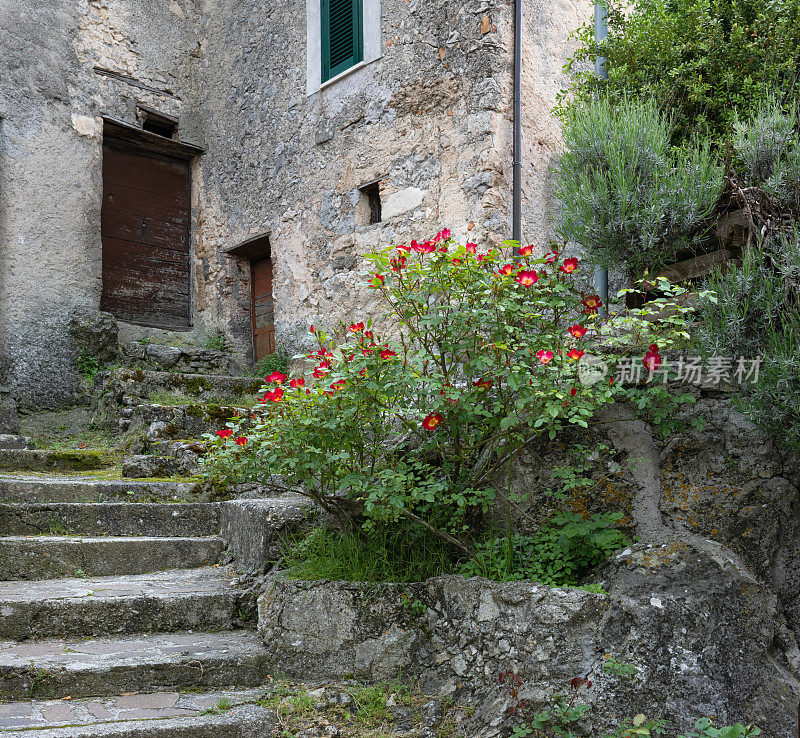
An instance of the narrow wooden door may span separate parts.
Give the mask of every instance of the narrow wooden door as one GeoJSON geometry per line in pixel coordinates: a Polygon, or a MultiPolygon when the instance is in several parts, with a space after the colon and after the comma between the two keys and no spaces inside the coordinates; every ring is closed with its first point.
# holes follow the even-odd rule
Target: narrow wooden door
{"type": "Polygon", "coordinates": [[[103,283],[101,308],[123,321],[141,325],[173,329],[187,328],[190,324],[190,272],[189,268],[190,182],[189,162],[107,141],[104,145],[102,227],[102,271],[103,283]]]}
{"type": "Polygon", "coordinates": [[[252,308],[251,312],[254,344],[254,357],[255,361],[275,352],[275,334],[274,305],[272,288],[273,274],[271,257],[251,261],[252,308]]]}

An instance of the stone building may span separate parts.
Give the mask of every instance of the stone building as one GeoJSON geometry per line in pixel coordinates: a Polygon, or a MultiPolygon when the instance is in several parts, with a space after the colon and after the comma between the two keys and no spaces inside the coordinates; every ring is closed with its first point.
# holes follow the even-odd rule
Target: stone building
{"type": "MultiPolygon", "coordinates": [[[[21,406],[61,406],[78,397],[77,348],[67,326],[73,316],[111,313],[118,321],[121,340],[151,339],[199,345],[220,332],[242,365],[278,346],[291,352],[303,347],[309,322],[328,324],[370,308],[359,285],[359,254],[386,244],[426,236],[448,225],[456,236],[485,244],[510,237],[514,0],[50,0],[2,1],[0,18],[0,384],[9,385],[21,406]]],[[[523,29],[523,238],[540,242],[547,239],[551,221],[548,174],[559,135],[550,110],[563,83],[562,66],[570,51],[570,32],[592,12],[589,0],[525,0],[523,29]]]]}

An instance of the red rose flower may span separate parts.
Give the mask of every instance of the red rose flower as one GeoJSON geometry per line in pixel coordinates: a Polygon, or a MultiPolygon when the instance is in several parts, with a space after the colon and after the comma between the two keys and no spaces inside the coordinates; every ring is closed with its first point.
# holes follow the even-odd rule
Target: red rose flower
{"type": "Polygon", "coordinates": [[[450,240],[451,236],[451,232],[450,229],[445,228],[438,234],[441,239],[441,240],[446,241],[450,240]]]}
{"type": "Polygon", "coordinates": [[[559,267],[560,271],[568,274],[573,272],[577,269],[578,265],[578,259],[574,257],[565,259],[563,264],[559,267]]]}
{"type": "Polygon", "coordinates": [[[498,271],[500,275],[506,276],[512,273],[515,268],[513,264],[509,263],[501,267],[498,271]]]}
{"type": "Polygon", "coordinates": [[[310,331],[312,334],[316,332],[315,326],[313,325],[310,326],[310,331]]]}
{"type": "Polygon", "coordinates": [[[588,329],[578,324],[576,324],[568,329],[568,333],[574,337],[579,339],[585,336],[588,329]]]}
{"type": "Polygon", "coordinates": [[[469,254],[476,254],[477,250],[477,244],[471,242],[467,242],[465,246],[466,252],[469,254]]]}
{"type": "Polygon", "coordinates": [[[216,433],[220,438],[225,439],[233,435],[233,431],[230,429],[225,429],[221,430],[217,430],[216,433]]]}
{"type": "Polygon", "coordinates": [[[360,332],[364,330],[364,322],[361,322],[350,325],[347,330],[352,333],[360,332]]]}
{"type": "Polygon", "coordinates": [[[409,253],[411,249],[409,246],[401,245],[400,245],[396,247],[396,248],[398,252],[402,252],[409,253]]]}
{"type": "Polygon", "coordinates": [[[552,351],[542,349],[537,352],[536,356],[540,363],[544,365],[548,365],[552,360],[554,355],[552,351]]]}
{"type": "Polygon", "coordinates": [[[493,380],[482,378],[474,382],[473,386],[483,389],[489,389],[493,384],[493,380]]]}
{"type": "Polygon", "coordinates": [[[572,348],[567,354],[568,358],[578,361],[583,355],[585,351],[572,348]]]}
{"type": "Polygon", "coordinates": [[[457,266],[458,264],[459,266],[462,262],[462,260],[458,258],[453,258],[452,260],[452,264],[457,266]]]}
{"type": "Polygon", "coordinates": [[[340,379],[331,384],[331,388],[334,390],[338,391],[342,389],[346,386],[346,382],[344,379],[340,379]]]}
{"type": "Polygon", "coordinates": [[[383,349],[380,353],[381,360],[382,359],[387,360],[393,357],[394,357],[398,355],[394,352],[387,348],[388,349],[383,349]]]}
{"type": "Polygon", "coordinates": [[[530,270],[519,271],[519,273],[517,276],[516,281],[523,286],[527,287],[531,286],[537,282],[538,278],[536,271],[530,270]]]}
{"type": "Polygon", "coordinates": [[[651,373],[656,371],[662,365],[662,358],[660,354],[656,352],[648,351],[642,359],[644,365],[651,373]]]}
{"type": "Polygon", "coordinates": [[[276,387],[273,391],[265,393],[264,398],[265,400],[274,402],[278,402],[284,397],[284,391],[280,387],[276,387]]]}
{"type": "Polygon", "coordinates": [[[544,260],[546,264],[551,264],[556,262],[558,258],[558,254],[556,253],[549,253],[545,258],[544,260]]]}
{"type": "Polygon", "coordinates": [[[577,388],[576,387],[572,387],[570,391],[570,395],[573,397],[576,396],[577,392],[577,388]]]}
{"type": "Polygon", "coordinates": [[[242,436],[235,438],[235,443],[240,446],[244,446],[247,444],[248,440],[246,437],[242,436]]]}
{"type": "Polygon", "coordinates": [[[393,271],[398,272],[405,267],[406,263],[406,257],[402,256],[399,256],[390,260],[390,267],[393,271]]]}
{"type": "Polygon", "coordinates": [[[589,313],[596,313],[602,305],[602,301],[600,299],[598,295],[593,295],[583,299],[582,302],[585,308],[584,312],[589,313]]]}
{"type": "Polygon", "coordinates": [[[374,334],[372,331],[368,330],[364,332],[364,337],[371,340],[372,339],[374,338],[374,334]]]}
{"type": "Polygon", "coordinates": [[[438,413],[430,413],[422,422],[422,427],[427,430],[434,430],[437,426],[443,422],[443,417],[438,413]]]}
{"type": "Polygon", "coordinates": [[[383,286],[385,280],[384,276],[378,273],[375,273],[373,282],[374,281],[378,281],[377,282],[379,286],[383,286]]]}
{"type": "Polygon", "coordinates": [[[529,256],[532,252],[534,248],[532,244],[531,245],[527,245],[519,248],[518,253],[521,256],[529,256]]]}
{"type": "Polygon", "coordinates": [[[328,368],[321,365],[316,368],[312,375],[316,379],[320,379],[325,377],[329,372],[328,368]]]}
{"type": "Polygon", "coordinates": [[[270,383],[275,383],[280,384],[286,380],[287,376],[279,372],[274,372],[265,378],[265,382],[270,383]]]}
{"type": "Polygon", "coordinates": [[[295,389],[305,387],[305,382],[304,378],[300,377],[290,381],[290,387],[295,389]]]}

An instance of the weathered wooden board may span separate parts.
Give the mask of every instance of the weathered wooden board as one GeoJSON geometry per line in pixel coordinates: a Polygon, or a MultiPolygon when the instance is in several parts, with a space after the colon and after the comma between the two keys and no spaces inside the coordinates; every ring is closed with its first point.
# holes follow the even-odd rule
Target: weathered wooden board
{"type": "Polygon", "coordinates": [[[176,329],[190,327],[190,269],[189,265],[190,177],[188,161],[146,152],[137,152],[128,146],[121,148],[108,140],[104,146],[102,228],[103,260],[103,288],[101,307],[122,320],[144,325],[176,329]]]}
{"type": "Polygon", "coordinates": [[[270,258],[255,260],[251,261],[252,289],[252,307],[251,311],[253,330],[255,361],[275,352],[274,302],[272,288],[273,277],[272,262],[270,258]]]}
{"type": "Polygon", "coordinates": [[[664,277],[673,283],[678,283],[705,275],[719,268],[731,259],[732,253],[726,249],[722,249],[710,253],[701,255],[669,266],[659,272],[656,277],[664,277]]]}

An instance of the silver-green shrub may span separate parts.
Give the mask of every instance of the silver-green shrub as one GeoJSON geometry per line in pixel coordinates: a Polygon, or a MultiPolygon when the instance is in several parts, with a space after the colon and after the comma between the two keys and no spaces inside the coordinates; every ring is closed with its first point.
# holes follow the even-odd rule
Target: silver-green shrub
{"type": "Polygon", "coordinates": [[[768,435],[790,450],[800,454],[800,295],[800,233],[796,228],[794,232],[771,240],[769,253],[757,245],[744,254],[742,264],[712,278],[708,284],[712,295],[700,305],[693,331],[702,354],[732,357],[760,358],[762,362],[757,383],[739,386],[734,399],[739,408],[768,435]]]}
{"type": "Polygon", "coordinates": [[[624,267],[632,278],[660,268],[682,251],[693,246],[696,232],[716,203],[722,182],[721,171],[708,143],[695,142],[679,149],[670,146],[672,126],[669,118],[661,112],[653,101],[625,100],[617,102],[601,98],[567,110],[564,123],[564,149],[556,175],[556,192],[562,203],[561,235],[567,240],[576,242],[586,248],[592,260],[607,267],[624,267]]]}
{"type": "Polygon", "coordinates": [[[800,206],[800,141],[798,137],[798,114],[796,106],[788,111],[774,98],[767,101],[761,112],[753,120],[743,121],[737,117],[734,126],[733,148],[746,184],[759,187],[796,209],[800,206]]]}

